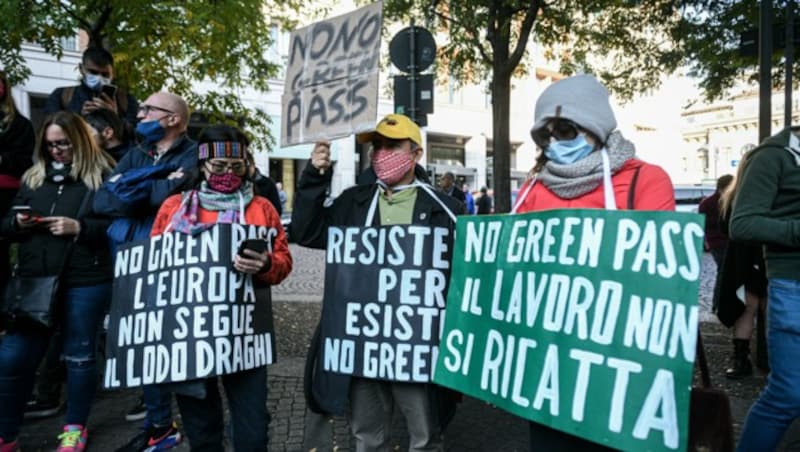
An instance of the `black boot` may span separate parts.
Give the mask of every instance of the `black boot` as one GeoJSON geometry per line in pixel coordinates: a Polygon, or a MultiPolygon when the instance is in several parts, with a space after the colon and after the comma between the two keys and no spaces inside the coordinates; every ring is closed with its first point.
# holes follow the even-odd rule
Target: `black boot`
{"type": "Polygon", "coordinates": [[[726,378],[731,379],[737,379],[752,376],[753,371],[749,355],[749,340],[745,339],[733,339],[734,350],[733,359],[733,366],[726,370],[726,378]]]}

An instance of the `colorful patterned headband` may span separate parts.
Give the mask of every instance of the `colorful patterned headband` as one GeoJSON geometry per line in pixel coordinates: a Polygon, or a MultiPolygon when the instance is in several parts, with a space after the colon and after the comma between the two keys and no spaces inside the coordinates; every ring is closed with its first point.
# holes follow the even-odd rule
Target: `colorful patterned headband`
{"type": "Polygon", "coordinates": [[[245,158],[246,147],[243,143],[225,141],[227,142],[215,142],[203,143],[198,146],[198,158],[201,160],[212,158],[245,158]]]}

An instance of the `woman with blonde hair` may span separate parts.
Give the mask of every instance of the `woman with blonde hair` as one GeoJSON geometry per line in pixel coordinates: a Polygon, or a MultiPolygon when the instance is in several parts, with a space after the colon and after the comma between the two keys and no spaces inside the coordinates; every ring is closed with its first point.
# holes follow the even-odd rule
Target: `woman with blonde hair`
{"type": "MultiPolygon", "coordinates": [[[[89,127],[81,117],[69,112],[59,112],[46,119],[39,133],[33,159],[33,166],[22,175],[22,188],[14,199],[12,209],[0,223],[0,232],[11,240],[19,243],[17,277],[37,277],[59,275],[59,290],[51,308],[54,318],[53,324],[62,331],[63,353],[67,371],[67,404],[65,424],[59,438],[58,452],[84,451],[87,440],[86,425],[97,381],[95,353],[95,339],[111,291],[112,267],[104,233],[110,221],[93,213],[91,207],[94,194],[114,165],[113,159],[96,145],[89,127]]],[[[8,326],[7,333],[0,340],[0,452],[13,452],[19,449],[17,438],[25,404],[31,394],[36,368],[44,353],[53,328],[18,315],[8,326]]]]}
{"type": "MultiPolygon", "coordinates": [[[[766,268],[761,244],[729,240],[719,272],[717,286],[714,294],[718,317],[723,324],[732,328],[733,338],[733,347],[732,366],[726,370],[726,377],[730,379],[738,379],[751,376],[753,372],[750,356],[750,342],[754,327],[755,315],[760,305],[765,307],[767,298],[767,285],[766,268]]],[[[747,165],[749,155],[745,154],[741,159],[735,179],[722,194],[720,202],[721,229],[727,236],[733,203],[741,182],[743,172],[747,165]]]]}

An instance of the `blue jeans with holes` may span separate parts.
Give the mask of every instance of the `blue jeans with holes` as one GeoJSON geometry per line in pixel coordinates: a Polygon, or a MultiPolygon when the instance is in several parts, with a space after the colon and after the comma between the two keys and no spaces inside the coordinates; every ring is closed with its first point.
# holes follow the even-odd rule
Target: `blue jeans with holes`
{"type": "Polygon", "coordinates": [[[767,384],[748,414],[738,447],[738,451],[758,451],[776,450],[785,432],[795,418],[800,417],[800,360],[796,358],[800,355],[800,280],[770,278],[768,286],[768,316],[767,331],[768,358],[771,371],[768,377],[767,384]]]}
{"type": "MultiPolygon", "coordinates": [[[[65,424],[86,424],[97,384],[97,365],[95,357],[97,333],[101,323],[105,308],[111,296],[111,283],[69,288],[65,291],[63,300],[64,304],[62,323],[63,339],[63,355],[67,370],[67,407],[65,424]]],[[[24,407],[32,392],[36,369],[45,352],[49,337],[49,331],[43,329],[21,328],[9,332],[0,339],[0,408],[0,438],[10,441],[17,437],[24,413],[24,407]]]]}

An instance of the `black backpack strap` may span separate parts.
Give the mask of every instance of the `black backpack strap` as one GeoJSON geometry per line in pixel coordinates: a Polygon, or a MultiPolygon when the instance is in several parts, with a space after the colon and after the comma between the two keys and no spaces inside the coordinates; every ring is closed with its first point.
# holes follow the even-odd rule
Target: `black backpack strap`
{"type": "Polygon", "coordinates": [[[641,167],[640,165],[636,169],[632,178],[628,193],[627,208],[629,210],[633,210],[634,206],[635,189],[641,167]]]}

